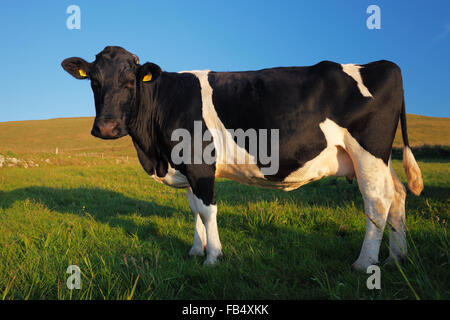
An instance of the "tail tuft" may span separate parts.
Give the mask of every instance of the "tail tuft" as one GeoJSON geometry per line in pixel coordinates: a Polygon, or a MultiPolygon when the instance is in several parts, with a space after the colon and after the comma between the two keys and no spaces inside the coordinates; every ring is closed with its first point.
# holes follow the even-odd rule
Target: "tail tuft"
{"type": "Polygon", "coordinates": [[[407,176],[408,186],[411,192],[416,195],[419,196],[424,188],[422,176],[421,171],[419,167],[409,146],[404,146],[403,151],[403,164],[405,172],[407,176]]]}

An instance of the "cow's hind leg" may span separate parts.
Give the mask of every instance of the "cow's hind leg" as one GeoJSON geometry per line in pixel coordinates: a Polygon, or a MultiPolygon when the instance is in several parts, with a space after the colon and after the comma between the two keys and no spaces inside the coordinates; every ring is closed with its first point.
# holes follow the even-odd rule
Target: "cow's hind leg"
{"type": "Polygon", "coordinates": [[[353,140],[349,147],[349,153],[353,161],[360,190],[363,196],[366,218],[366,231],[365,236],[359,257],[353,264],[352,269],[360,271],[366,271],[368,266],[380,263],[378,259],[379,250],[389,210],[394,199],[394,185],[389,166],[384,163],[381,159],[375,157],[366,151],[353,140]]]}
{"type": "Polygon", "coordinates": [[[401,262],[407,254],[407,247],[405,233],[405,206],[406,192],[405,188],[397,176],[390,162],[390,169],[394,185],[395,193],[394,199],[389,210],[388,218],[389,238],[390,254],[387,262],[392,263],[396,261],[401,262]]]}

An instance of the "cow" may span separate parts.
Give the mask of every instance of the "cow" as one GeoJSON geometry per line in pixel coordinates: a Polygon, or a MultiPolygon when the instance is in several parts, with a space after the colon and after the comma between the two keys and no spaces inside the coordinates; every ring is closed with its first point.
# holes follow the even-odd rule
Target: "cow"
{"type": "MultiPolygon", "coordinates": [[[[195,229],[189,256],[207,256],[203,265],[215,265],[222,256],[222,247],[218,233],[215,179],[219,177],[228,178],[245,184],[280,189],[288,191],[327,176],[345,177],[351,182],[356,177],[364,202],[366,221],[366,233],[359,256],[352,265],[353,270],[367,271],[368,266],[379,263],[378,256],[384,228],[388,223],[390,253],[387,261],[401,261],[408,254],[405,233],[405,206],[406,190],[394,171],[391,162],[391,151],[399,119],[403,138],[403,163],[410,191],[418,196],[424,188],[421,173],[408,142],[404,95],[400,68],[392,62],[384,60],[363,64],[341,64],[325,60],[312,66],[268,68],[256,71],[229,72],[199,71],[167,72],[149,61],[141,65],[137,56],[120,47],[108,46],[96,56],[95,61],[89,62],[77,57],[65,59],[61,66],[76,79],[89,79],[94,94],[96,113],[91,135],[104,139],[114,139],[130,135],[143,169],[158,182],[177,188],[186,188],[189,206],[194,215],[195,229]],[[201,135],[208,136],[213,144],[213,161],[174,161],[173,152],[179,145],[179,140],[173,139],[174,132],[181,129],[191,134],[199,127],[201,135]],[[247,140],[238,144],[229,129],[242,130],[276,130],[277,141],[265,139],[268,150],[277,155],[277,171],[268,172],[266,163],[256,157],[247,140]],[[241,163],[234,162],[238,153],[254,160],[241,163]],[[226,151],[231,145],[237,153],[226,151]]],[[[186,158],[192,159],[211,145],[202,140],[186,158]]]]}

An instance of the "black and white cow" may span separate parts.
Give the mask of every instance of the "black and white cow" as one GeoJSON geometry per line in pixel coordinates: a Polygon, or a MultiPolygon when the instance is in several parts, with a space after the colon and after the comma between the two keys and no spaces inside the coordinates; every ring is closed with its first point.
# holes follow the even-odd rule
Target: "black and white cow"
{"type": "MultiPolygon", "coordinates": [[[[206,265],[214,265],[222,254],[216,219],[217,213],[215,186],[215,178],[223,177],[251,185],[290,190],[327,176],[345,176],[350,182],[356,176],[364,201],[366,220],[366,232],[360,255],[352,267],[357,270],[365,270],[370,265],[378,263],[378,253],[386,221],[390,229],[390,259],[402,259],[406,253],[405,226],[405,189],[393,170],[390,158],[393,140],[400,118],[404,144],[403,159],[410,190],[418,196],[423,188],[421,173],[408,144],[401,72],[397,65],[388,61],[378,61],[363,65],[337,63],[326,61],[307,67],[287,67],[241,72],[190,71],[177,73],[161,71],[160,67],[152,63],[139,64],[138,58],[121,47],[106,47],[91,64],[80,58],[68,58],[62,62],[63,68],[77,79],[90,79],[95,100],[96,116],[91,135],[105,139],[114,139],[130,134],[142,166],[156,180],[172,187],[186,188],[190,207],[195,215],[195,233],[190,255],[203,255],[206,248],[206,265]],[[211,163],[175,163],[172,158],[172,152],[179,142],[173,140],[173,133],[180,128],[193,134],[195,122],[200,123],[202,134],[209,132],[212,137],[215,161],[211,163]],[[252,162],[238,163],[234,161],[239,154],[247,158],[255,158],[249,143],[238,144],[228,129],[245,130],[278,130],[278,143],[277,147],[267,140],[267,148],[278,156],[277,171],[271,174],[263,173],[268,164],[256,159],[252,162]],[[226,152],[231,147],[238,152],[226,152]]],[[[200,146],[200,153],[209,147],[204,140],[200,146]]],[[[190,158],[194,158],[197,151],[193,148],[190,158]]]]}

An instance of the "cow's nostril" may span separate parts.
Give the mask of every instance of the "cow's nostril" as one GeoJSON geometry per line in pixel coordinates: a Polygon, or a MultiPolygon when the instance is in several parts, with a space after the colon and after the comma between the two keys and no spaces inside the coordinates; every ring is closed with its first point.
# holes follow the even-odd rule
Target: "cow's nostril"
{"type": "Polygon", "coordinates": [[[94,136],[99,136],[100,132],[98,126],[94,126],[91,131],[91,134],[94,136]]]}
{"type": "Polygon", "coordinates": [[[115,137],[116,135],[114,132],[117,126],[117,122],[108,122],[104,124],[100,126],[100,125],[98,126],[100,134],[100,136],[105,137],[115,137]]]}

